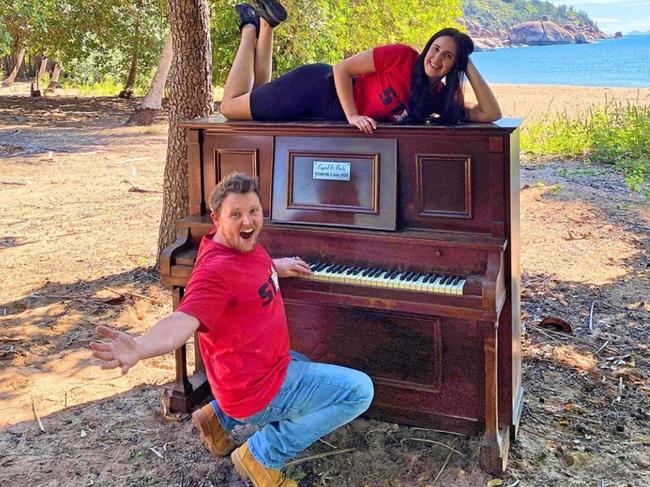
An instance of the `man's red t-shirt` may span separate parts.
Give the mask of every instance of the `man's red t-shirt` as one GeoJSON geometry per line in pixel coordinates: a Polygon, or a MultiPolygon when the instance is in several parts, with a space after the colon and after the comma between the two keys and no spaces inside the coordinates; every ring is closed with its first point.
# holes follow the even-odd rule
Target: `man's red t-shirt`
{"type": "Polygon", "coordinates": [[[387,121],[396,122],[400,121],[406,116],[409,97],[411,93],[411,80],[413,65],[420,54],[412,48],[402,44],[396,44],[377,47],[373,49],[373,56],[376,72],[356,76],[354,86],[354,99],[359,114],[371,117],[379,121],[387,121]]]}
{"type": "Polygon", "coordinates": [[[183,299],[177,310],[195,317],[200,321],[199,334],[199,346],[213,394],[221,409],[229,416],[240,419],[256,414],[269,404],[283,383],[290,358],[288,329],[283,301],[280,292],[277,275],[270,256],[259,243],[251,253],[242,253],[214,241],[213,233],[204,237],[201,243],[195,265],[183,299]]]}

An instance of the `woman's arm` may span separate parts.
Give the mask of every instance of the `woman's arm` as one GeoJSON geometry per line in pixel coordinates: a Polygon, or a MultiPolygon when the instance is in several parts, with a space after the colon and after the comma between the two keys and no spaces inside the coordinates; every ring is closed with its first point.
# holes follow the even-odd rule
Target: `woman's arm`
{"type": "Polygon", "coordinates": [[[353,96],[353,76],[369,73],[376,71],[372,50],[368,50],[345,59],[333,67],[334,80],[337,94],[343,110],[349,123],[355,126],[365,133],[372,133],[377,126],[377,122],[370,117],[359,115],[353,96]]]}
{"type": "Polygon", "coordinates": [[[478,71],[470,58],[468,59],[467,76],[469,81],[475,94],[478,104],[470,103],[466,103],[465,107],[470,121],[479,122],[493,122],[501,118],[502,114],[498,102],[489,86],[478,71]]]}

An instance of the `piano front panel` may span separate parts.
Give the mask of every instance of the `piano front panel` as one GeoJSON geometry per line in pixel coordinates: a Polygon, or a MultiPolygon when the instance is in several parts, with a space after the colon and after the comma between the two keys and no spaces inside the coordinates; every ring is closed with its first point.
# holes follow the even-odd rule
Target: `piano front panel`
{"type": "Polygon", "coordinates": [[[400,180],[400,218],[403,228],[458,231],[499,236],[503,236],[503,213],[494,214],[493,207],[503,208],[499,201],[504,198],[501,188],[494,192],[491,187],[491,183],[502,169],[490,156],[488,138],[459,135],[452,137],[413,138],[403,137],[399,139],[400,180]]]}
{"type": "Polygon", "coordinates": [[[271,184],[271,171],[261,169],[262,165],[267,164],[272,159],[273,139],[269,137],[259,136],[230,136],[216,135],[208,133],[204,134],[205,139],[203,143],[203,188],[205,201],[207,202],[210,192],[222,178],[233,172],[240,172],[259,178],[264,216],[268,217],[270,213],[271,184]]]}
{"type": "Polygon", "coordinates": [[[441,154],[418,154],[416,157],[417,193],[419,197],[418,216],[430,218],[434,217],[445,218],[472,219],[472,201],[471,156],[464,154],[449,155],[441,154]]]}
{"type": "Polygon", "coordinates": [[[332,137],[328,138],[298,137],[277,137],[273,165],[273,184],[272,221],[312,225],[363,228],[370,228],[378,230],[395,230],[397,226],[396,214],[397,182],[396,139],[364,139],[332,137]]]}
{"type": "Polygon", "coordinates": [[[371,375],[377,393],[372,407],[398,409],[408,418],[410,412],[422,411],[479,421],[483,410],[483,390],[481,386],[483,371],[481,335],[475,321],[390,312],[381,312],[360,308],[325,306],[317,302],[307,303],[286,298],[285,302],[290,330],[292,348],[319,362],[333,363],[361,370],[371,375]]]}

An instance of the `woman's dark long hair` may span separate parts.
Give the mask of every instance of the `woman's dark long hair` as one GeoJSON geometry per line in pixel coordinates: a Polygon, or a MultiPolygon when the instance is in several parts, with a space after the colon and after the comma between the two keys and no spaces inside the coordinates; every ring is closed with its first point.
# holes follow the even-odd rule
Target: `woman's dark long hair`
{"type": "Polygon", "coordinates": [[[445,124],[455,124],[466,120],[466,113],[464,108],[463,89],[462,82],[467,69],[468,57],[474,50],[474,43],[468,35],[454,28],[445,28],[434,34],[429,40],[414,64],[411,79],[412,90],[408,104],[408,116],[404,123],[421,123],[435,111],[440,117],[440,121],[445,124]],[[456,60],[450,72],[446,75],[444,88],[438,92],[438,85],[432,85],[430,80],[425,73],[424,64],[425,57],[434,41],[441,36],[451,37],[456,43],[457,47],[456,60]]]}

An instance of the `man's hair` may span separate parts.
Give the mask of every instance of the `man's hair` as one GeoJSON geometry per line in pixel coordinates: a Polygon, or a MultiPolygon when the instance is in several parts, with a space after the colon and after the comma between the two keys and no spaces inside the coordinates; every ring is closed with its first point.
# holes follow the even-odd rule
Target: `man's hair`
{"type": "Polygon", "coordinates": [[[210,194],[208,201],[210,210],[216,214],[219,213],[224,200],[229,193],[245,194],[254,191],[261,200],[259,186],[257,179],[243,173],[233,172],[221,180],[215,187],[210,194]]]}

